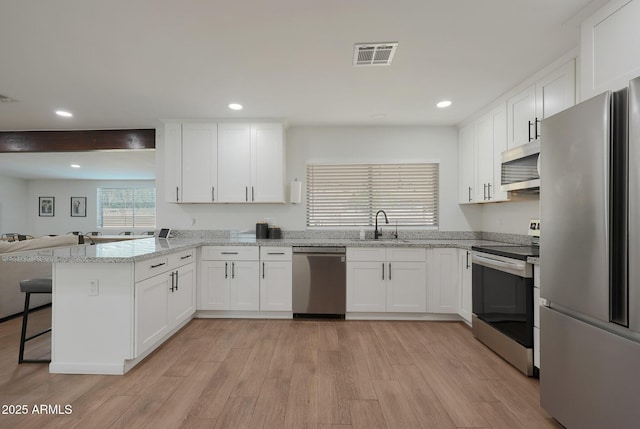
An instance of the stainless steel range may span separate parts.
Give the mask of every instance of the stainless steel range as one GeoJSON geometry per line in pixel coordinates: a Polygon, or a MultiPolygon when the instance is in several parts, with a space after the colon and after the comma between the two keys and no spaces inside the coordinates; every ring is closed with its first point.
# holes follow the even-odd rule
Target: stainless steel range
{"type": "Polygon", "coordinates": [[[533,265],[526,262],[529,256],[539,256],[539,248],[535,246],[500,245],[498,246],[474,246],[472,261],[472,310],[473,314],[472,327],[474,336],[528,376],[534,375],[533,358],[533,338],[534,316],[533,289],[533,265]]]}

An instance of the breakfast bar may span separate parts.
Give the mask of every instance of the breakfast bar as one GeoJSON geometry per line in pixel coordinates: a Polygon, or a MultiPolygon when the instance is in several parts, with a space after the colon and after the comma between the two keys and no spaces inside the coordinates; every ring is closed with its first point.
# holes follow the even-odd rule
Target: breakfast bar
{"type": "MultiPolygon", "coordinates": [[[[384,307],[385,293],[381,305],[374,311],[369,303],[347,303],[347,319],[456,320],[466,320],[462,307],[470,304],[470,286],[449,276],[445,282],[439,280],[440,256],[430,257],[448,249],[447,259],[457,261],[459,252],[469,252],[472,246],[496,242],[476,239],[402,240],[307,239],[257,240],[253,238],[218,238],[186,237],[170,239],[147,238],[135,240],[44,249],[0,255],[1,261],[28,263],[51,262],[53,280],[51,373],[84,374],[125,374],[195,317],[264,317],[292,318],[291,307],[274,311],[260,300],[265,284],[259,282],[265,275],[263,264],[255,261],[254,291],[259,295],[252,311],[230,311],[206,301],[206,292],[219,288],[222,280],[207,277],[206,258],[201,256],[204,250],[216,248],[234,250],[246,248],[241,246],[277,248],[282,247],[335,245],[364,250],[415,248],[426,249],[428,255],[423,265],[429,266],[430,277],[411,281],[410,291],[421,285],[416,292],[430,303],[425,310],[403,309],[398,305],[384,307]],[[451,297],[452,303],[439,303],[440,295],[451,297]]],[[[222,279],[232,276],[232,268],[226,273],[222,262],[222,279]]],[[[403,299],[413,302],[412,296],[405,291],[403,299]]],[[[366,265],[354,259],[354,268],[366,265]]],[[[282,294],[291,296],[290,282],[288,291],[284,288],[282,294]]],[[[393,286],[402,291],[403,286],[396,282],[393,286]]],[[[353,283],[356,292],[361,285],[353,283]]]]}

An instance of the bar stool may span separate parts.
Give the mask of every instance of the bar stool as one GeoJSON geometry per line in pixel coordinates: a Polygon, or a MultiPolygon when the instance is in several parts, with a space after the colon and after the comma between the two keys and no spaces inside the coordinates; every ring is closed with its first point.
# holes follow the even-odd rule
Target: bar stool
{"type": "Polygon", "coordinates": [[[27,325],[29,312],[30,295],[33,293],[52,293],[52,278],[35,278],[20,281],[20,288],[22,292],[25,292],[25,303],[23,317],[21,336],[20,342],[19,359],[18,363],[49,363],[51,360],[24,359],[24,353],[25,343],[30,340],[40,336],[51,331],[51,328],[26,338],[27,325]]]}

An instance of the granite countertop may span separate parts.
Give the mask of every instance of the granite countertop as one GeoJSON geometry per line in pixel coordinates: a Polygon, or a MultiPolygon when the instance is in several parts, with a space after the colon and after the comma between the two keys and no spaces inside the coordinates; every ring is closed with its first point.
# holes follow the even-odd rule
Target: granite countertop
{"type": "Polygon", "coordinates": [[[481,239],[383,239],[373,240],[317,238],[262,239],[248,238],[175,238],[164,240],[151,237],[147,238],[125,241],[53,248],[5,254],[0,255],[0,260],[14,262],[120,263],[131,263],[201,246],[270,246],[279,247],[304,246],[381,247],[455,248],[470,250],[472,246],[502,244],[501,242],[481,239]]]}

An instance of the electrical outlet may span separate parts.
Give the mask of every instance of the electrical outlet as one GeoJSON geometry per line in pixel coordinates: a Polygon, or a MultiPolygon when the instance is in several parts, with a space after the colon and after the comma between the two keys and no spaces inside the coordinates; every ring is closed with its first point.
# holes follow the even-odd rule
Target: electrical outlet
{"type": "Polygon", "coordinates": [[[92,279],[90,280],[89,281],[89,296],[98,296],[99,294],[99,281],[96,279],[92,279]]]}

